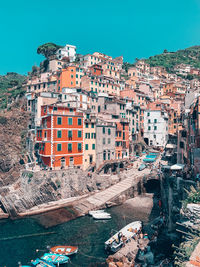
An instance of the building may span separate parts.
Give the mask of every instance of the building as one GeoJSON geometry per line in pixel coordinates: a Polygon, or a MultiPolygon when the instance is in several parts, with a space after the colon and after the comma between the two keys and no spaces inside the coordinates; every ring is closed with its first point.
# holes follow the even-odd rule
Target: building
{"type": "Polygon", "coordinates": [[[144,141],[145,141],[147,145],[151,146],[160,147],[165,147],[166,144],[168,139],[168,116],[167,112],[163,109],[162,108],[161,104],[155,103],[151,103],[147,109],[144,113],[144,141]]]}
{"type": "Polygon", "coordinates": [[[93,166],[94,168],[96,161],[96,115],[91,113],[90,110],[89,110],[84,113],[84,147],[83,166],[83,170],[86,170],[88,167],[93,166]]]}
{"type": "Polygon", "coordinates": [[[68,58],[69,60],[69,62],[71,62],[75,61],[76,57],[76,46],[71,45],[67,44],[66,43],[65,47],[61,48],[57,50],[56,55],[59,60],[61,60],[65,58],[68,58]]]}
{"type": "Polygon", "coordinates": [[[97,119],[96,128],[96,167],[98,168],[103,162],[115,159],[115,137],[116,127],[115,123],[111,121],[107,121],[100,118],[97,119]]]}
{"type": "Polygon", "coordinates": [[[60,103],[55,105],[46,105],[42,106],[41,114],[42,120],[40,128],[38,128],[37,133],[37,142],[39,145],[39,155],[41,159],[41,164],[49,168],[57,169],[69,167],[74,166],[82,167],[83,161],[83,113],[76,110],[76,108],[69,108],[60,103]]]}

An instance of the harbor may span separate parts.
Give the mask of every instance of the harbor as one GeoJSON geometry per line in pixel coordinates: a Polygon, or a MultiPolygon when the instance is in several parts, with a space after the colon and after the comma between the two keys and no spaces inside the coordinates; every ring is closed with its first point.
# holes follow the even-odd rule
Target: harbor
{"type": "MultiPolygon", "coordinates": [[[[5,248],[0,254],[0,266],[12,267],[17,266],[18,262],[20,262],[24,265],[48,252],[48,248],[57,245],[71,245],[78,246],[79,249],[77,254],[71,258],[71,266],[106,266],[106,260],[108,256],[104,248],[105,241],[109,238],[112,231],[120,230],[124,226],[133,221],[142,220],[144,231],[151,235],[152,231],[150,226],[152,222],[159,214],[159,208],[157,204],[152,207],[153,199],[148,195],[148,204],[147,201],[147,197],[144,197],[144,202],[147,203],[146,207],[149,207],[148,213],[146,209],[140,211],[128,202],[119,206],[113,207],[107,210],[111,215],[111,220],[95,220],[90,216],[84,216],[68,222],[63,223],[47,229],[41,224],[42,218],[34,217],[18,220],[1,221],[0,236],[1,244],[5,248]],[[34,233],[48,233],[35,236],[34,233]],[[8,253],[12,254],[12,258],[7,258],[8,253]],[[27,234],[32,234],[32,236],[26,237],[27,234]],[[13,240],[12,237],[16,237],[13,240]]],[[[44,214],[39,216],[46,216],[44,214]]]]}

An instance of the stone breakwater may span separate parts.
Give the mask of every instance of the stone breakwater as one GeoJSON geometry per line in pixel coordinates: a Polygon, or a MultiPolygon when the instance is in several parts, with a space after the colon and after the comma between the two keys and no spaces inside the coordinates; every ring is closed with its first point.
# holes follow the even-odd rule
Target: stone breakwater
{"type": "Polygon", "coordinates": [[[22,174],[18,183],[6,188],[2,188],[0,192],[1,196],[1,202],[3,206],[8,212],[10,216],[14,218],[39,214],[45,212],[54,210],[65,207],[70,207],[73,214],[72,219],[82,215],[87,214],[89,210],[99,208],[108,207],[117,204],[123,203],[126,199],[137,195],[139,190],[141,193],[141,180],[143,176],[149,174],[150,170],[146,169],[141,172],[139,172],[133,167],[114,175],[102,175],[92,174],[92,177],[78,169],[71,169],[63,171],[41,172],[34,173],[26,172],[22,174]]]}

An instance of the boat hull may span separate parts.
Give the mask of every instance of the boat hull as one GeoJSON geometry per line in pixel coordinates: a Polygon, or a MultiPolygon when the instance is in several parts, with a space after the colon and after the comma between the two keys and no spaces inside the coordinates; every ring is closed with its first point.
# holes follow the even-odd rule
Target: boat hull
{"type": "Polygon", "coordinates": [[[71,255],[76,254],[78,251],[78,247],[74,246],[57,246],[53,247],[49,250],[54,253],[68,256],[71,255]]]}

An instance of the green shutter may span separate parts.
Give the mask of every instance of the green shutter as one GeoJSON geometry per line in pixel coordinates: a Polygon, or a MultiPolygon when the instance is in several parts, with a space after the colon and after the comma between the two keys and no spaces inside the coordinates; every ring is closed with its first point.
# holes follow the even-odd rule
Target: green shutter
{"type": "Polygon", "coordinates": [[[62,151],[62,144],[57,144],[57,151],[62,151]]]}
{"type": "Polygon", "coordinates": [[[78,138],[81,138],[82,136],[82,131],[78,131],[78,138]]]}
{"type": "Polygon", "coordinates": [[[62,118],[61,117],[57,117],[57,124],[60,125],[62,124],[62,118]]]}
{"type": "Polygon", "coordinates": [[[73,118],[68,118],[68,125],[72,125],[72,121],[73,123],[72,119],[73,118]]]}
{"type": "Polygon", "coordinates": [[[68,143],[68,151],[72,151],[72,144],[70,143],[68,143]]]}
{"type": "Polygon", "coordinates": [[[57,132],[57,138],[61,138],[62,136],[62,132],[63,131],[59,130],[57,132]]]}
{"type": "Polygon", "coordinates": [[[78,118],[78,125],[82,125],[82,119],[80,118],[78,118]]]}

